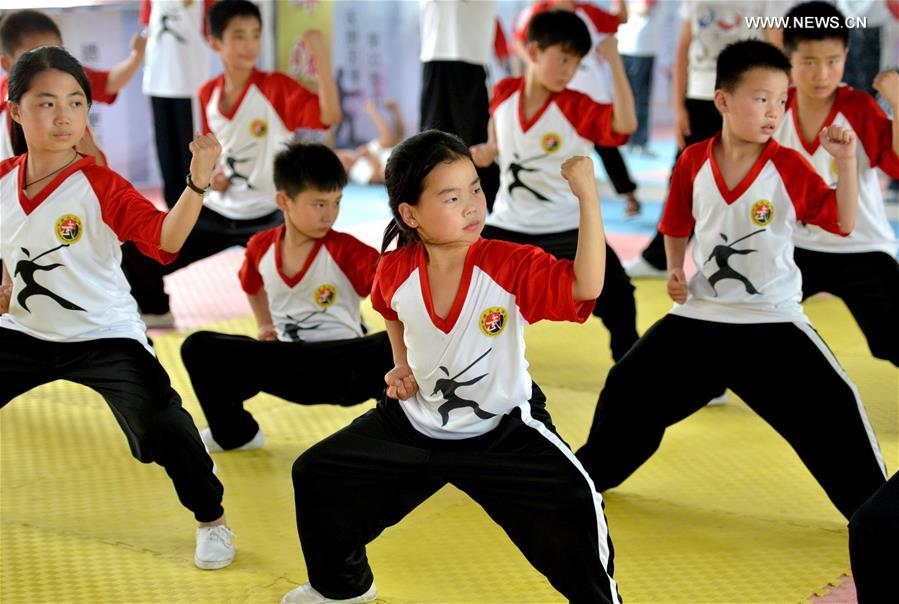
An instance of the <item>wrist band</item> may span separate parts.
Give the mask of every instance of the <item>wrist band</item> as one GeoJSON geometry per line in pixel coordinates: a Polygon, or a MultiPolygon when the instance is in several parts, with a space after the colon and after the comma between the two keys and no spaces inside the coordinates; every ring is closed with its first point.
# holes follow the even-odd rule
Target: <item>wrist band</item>
{"type": "Polygon", "coordinates": [[[186,179],[186,186],[192,190],[200,195],[204,195],[209,189],[209,185],[205,188],[200,188],[192,181],[191,174],[188,172],[186,179]]]}

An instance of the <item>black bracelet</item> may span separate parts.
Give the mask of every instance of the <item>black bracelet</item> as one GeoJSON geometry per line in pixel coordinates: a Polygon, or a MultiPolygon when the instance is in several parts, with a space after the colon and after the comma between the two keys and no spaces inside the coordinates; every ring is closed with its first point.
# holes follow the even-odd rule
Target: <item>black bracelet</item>
{"type": "Polygon", "coordinates": [[[209,191],[210,187],[208,184],[205,188],[200,188],[192,181],[191,174],[188,172],[186,179],[186,186],[192,190],[200,195],[205,195],[205,193],[209,191]]]}

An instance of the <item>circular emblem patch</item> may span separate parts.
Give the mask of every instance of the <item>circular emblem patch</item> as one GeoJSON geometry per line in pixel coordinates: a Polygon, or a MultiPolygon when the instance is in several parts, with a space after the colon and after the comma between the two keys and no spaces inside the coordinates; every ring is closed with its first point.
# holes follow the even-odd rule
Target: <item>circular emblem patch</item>
{"type": "Polygon", "coordinates": [[[256,119],[251,122],[250,127],[250,134],[255,138],[262,138],[266,136],[267,132],[267,122],[260,119],[256,119]]]}
{"type": "Polygon", "coordinates": [[[541,148],[548,153],[553,153],[559,149],[561,145],[561,139],[559,135],[555,133],[546,133],[541,140],[541,148]]]}
{"type": "Polygon", "coordinates": [[[81,219],[77,215],[67,214],[60,217],[55,224],[55,233],[59,241],[64,244],[73,244],[79,241],[83,232],[83,227],[81,219]]]}
{"type": "Polygon", "coordinates": [[[839,176],[839,171],[837,165],[836,159],[835,158],[831,158],[831,162],[830,169],[831,167],[831,172],[835,178],[839,176]]]}
{"type": "Polygon", "coordinates": [[[482,333],[489,337],[497,337],[504,329],[508,319],[508,314],[505,308],[499,307],[491,307],[484,310],[481,314],[479,323],[482,333]]]}
{"type": "Polygon", "coordinates": [[[330,306],[335,302],[337,293],[334,286],[326,284],[319,287],[315,290],[314,297],[314,301],[319,307],[326,308],[330,306]]]}
{"type": "Polygon", "coordinates": [[[774,208],[770,201],[762,198],[753,204],[750,217],[755,225],[760,226],[765,226],[770,223],[773,217],[774,208]]]}

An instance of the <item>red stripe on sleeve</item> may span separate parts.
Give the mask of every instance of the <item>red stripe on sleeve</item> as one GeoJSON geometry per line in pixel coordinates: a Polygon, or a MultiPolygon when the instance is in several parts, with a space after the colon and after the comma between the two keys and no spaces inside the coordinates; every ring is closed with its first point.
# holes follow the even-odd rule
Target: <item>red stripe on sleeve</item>
{"type": "Polygon", "coordinates": [[[594,143],[607,147],[621,146],[627,142],[630,135],[616,132],[612,129],[613,113],[613,105],[596,102],[587,95],[570,89],[566,89],[555,97],[554,101],[569,121],[575,128],[580,136],[594,143]]]}
{"type": "Polygon", "coordinates": [[[589,19],[598,32],[602,34],[613,34],[617,32],[620,23],[620,19],[618,15],[614,15],[603,10],[597,6],[587,3],[576,3],[576,8],[581,10],[589,19]]]}
{"type": "Polygon", "coordinates": [[[361,297],[367,297],[371,292],[377,266],[379,254],[375,249],[363,243],[351,235],[331,230],[324,243],[329,253],[352,284],[355,291],[361,297]]]}
{"type": "Polygon", "coordinates": [[[892,142],[892,121],[872,97],[864,91],[852,90],[844,93],[844,107],[840,108],[849,121],[868,157],[872,167],[878,167],[894,179],[899,179],[899,158],[893,149],[892,142]]]}
{"type": "Polygon", "coordinates": [[[688,146],[678,160],[672,173],[668,196],[666,200],[661,221],[659,227],[659,231],[666,235],[673,237],[689,237],[695,224],[695,219],[692,213],[693,191],[693,184],[697,174],[708,158],[713,139],[688,146]]]}
{"type": "Polygon", "coordinates": [[[371,291],[371,306],[387,320],[398,320],[398,315],[391,307],[392,298],[397,289],[406,281],[417,266],[416,260],[418,256],[420,244],[403,247],[380,256],[377,267],[371,291]]]}
{"type": "Polygon", "coordinates": [[[272,245],[277,245],[284,227],[280,226],[254,234],[248,241],[242,265],[238,272],[239,283],[244,292],[250,295],[256,295],[265,286],[259,269],[259,265],[263,256],[272,245]]]}
{"type": "Polygon", "coordinates": [[[323,130],[328,127],[321,123],[319,97],[305,88],[295,80],[284,74],[276,72],[264,73],[264,75],[257,84],[263,94],[267,98],[279,115],[287,128],[292,131],[301,128],[306,128],[323,130]]]}
{"type": "Polygon", "coordinates": [[[140,10],[139,21],[142,25],[147,26],[149,22],[151,10],[151,0],[142,0],[140,10]]]}
{"type": "Polygon", "coordinates": [[[523,82],[523,78],[505,78],[494,86],[491,96],[489,110],[489,114],[492,116],[495,110],[516,91],[520,89],[523,82]]]}
{"type": "Polygon", "coordinates": [[[795,209],[797,220],[818,226],[829,232],[844,236],[840,229],[835,190],[831,189],[808,161],[798,151],[780,146],[771,158],[777,169],[795,209]]]}
{"type": "Polygon", "coordinates": [[[107,104],[111,104],[117,99],[117,94],[107,94],[106,89],[109,76],[109,71],[102,71],[94,70],[86,66],[82,66],[90,84],[92,96],[92,101],[107,104]]]}

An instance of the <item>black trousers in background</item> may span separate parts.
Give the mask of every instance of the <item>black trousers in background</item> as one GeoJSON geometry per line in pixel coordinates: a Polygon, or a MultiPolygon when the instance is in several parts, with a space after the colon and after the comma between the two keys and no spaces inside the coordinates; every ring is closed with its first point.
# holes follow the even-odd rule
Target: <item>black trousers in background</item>
{"type": "Polygon", "coordinates": [[[899,566],[899,473],[896,473],[853,514],[849,526],[849,547],[851,566],[859,604],[879,604],[896,600],[897,591],[895,580],[896,570],[899,566]]]}
{"type": "MultiPolygon", "coordinates": [[[[595,306],[592,314],[601,320],[610,333],[610,346],[613,359],[618,362],[639,338],[636,326],[636,305],[634,297],[634,288],[617,255],[607,242],[604,286],[595,306]]],[[[574,260],[576,254],[578,233],[578,229],[556,233],[534,235],[507,230],[487,225],[481,235],[486,238],[503,240],[521,244],[534,245],[561,259],[574,260]]]]}
{"type": "Polygon", "coordinates": [[[596,144],[594,147],[602,162],[608,176],[616,192],[620,195],[630,193],[636,190],[637,186],[631,178],[630,174],[618,147],[603,147],[596,144]]]}
{"type": "Polygon", "coordinates": [[[143,463],[155,462],[163,467],[172,480],[180,502],[193,513],[198,522],[211,522],[222,516],[223,487],[213,472],[213,463],[206,451],[191,417],[182,407],[179,395],[172,389],[168,375],[158,361],[138,341],[124,338],[61,343],[41,340],[13,330],[0,328],[0,408],[25,391],[58,379],[66,380],[87,386],[98,392],[106,401],[126,436],[133,456],[143,463]]]}
{"type": "MultiPolygon", "coordinates": [[[[487,141],[489,114],[489,102],[487,84],[487,73],[485,67],[461,61],[431,61],[422,63],[422,76],[420,100],[420,130],[435,129],[456,134],[469,146],[487,141]]],[[[482,188],[485,193],[488,211],[491,211],[499,187],[500,175],[499,166],[494,164],[486,168],[478,168],[482,188]]]]}
{"type": "Polygon", "coordinates": [[[535,384],[530,404],[503,417],[498,427],[486,434],[462,440],[434,440],[414,430],[396,400],[382,398],[377,407],[303,453],[292,466],[298,531],[311,585],[327,597],[337,599],[355,597],[368,589],[374,578],[364,548],[386,528],[396,523],[449,482],[474,499],[506,533],[536,569],[545,575],[553,586],[573,603],[620,602],[612,576],[614,554],[602,507],[602,501],[580,464],[553,428],[542,393],[535,384]]]}
{"type": "Polygon", "coordinates": [[[802,274],[803,300],[820,292],[830,293],[842,299],[852,314],[866,338],[873,357],[889,361],[899,368],[899,265],[894,257],[882,252],[850,253],[828,253],[795,248],[794,259],[802,274]]]}
{"type": "Polygon", "coordinates": [[[877,442],[856,389],[820,336],[807,323],[726,324],[667,315],[654,324],[620,362],[611,369],[599,398],[588,440],[577,454],[601,492],[619,485],[656,452],[666,429],[702,408],[708,400],[728,386],[790,444],[842,514],[848,519],[863,502],[885,482],[885,470],[877,442]]]}
{"type": "MultiPolygon", "coordinates": [[[[697,143],[712,137],[722,129],[722,117],[715,107],[713,101],[691,99],[687,98],[685,102],[690,121],[691,133],[685,140],[686,146],[697,143]]],[[[664,242],[664,235],[657,230],[649,245],[641,253],[642,257],[651,265],[660,270],[667,270],[667,263],[664,242]]],[[[674,163],[675,165],[683,150],[678,150],[674,163]]]]}
{"type": "Polygon", "coordinates": [[[297,342],[259,341],[248,337],[201,331],[190,335],[182,345],[181,355],[214,438],[225,449],[237,448],[251,440],[259,429],[259,425],[244,407],[244,401],[261,392],[268,393],[298,404],[328,403],[349,406],[380,397],[385,388],[384,375],[394,367],[390,343],[386,331],[359,338],[320,342],[297,342]]]}
{"type": "Polygon", "coordinates": [[[170,264],[163,265],[141,253],[131,241],[122,246],[123,258],[122,265],[123,271],[131,287],[131,291],[142,313],[163,314],[170,310],[169,297],[164,289],[163,277],[196,261],[208,257],[233,246],[245,246],[250,237],[259,231],[283,224],[283,213],[279,210],[257,219],[247,220],[237,220],[229,219],[204,206],[201,211],[196,225],[189,235],[176,260],[170,264]]]}
{"type": "Polygon", "coordinates": [[[153,115],[157,155],[163,183],[163,196],[169,208],[173,207],[185,188],[185,179],[188,172],[191,159],[189,145],[193,138],[192,98],[167,98],[150,96],[153,115]]]}

